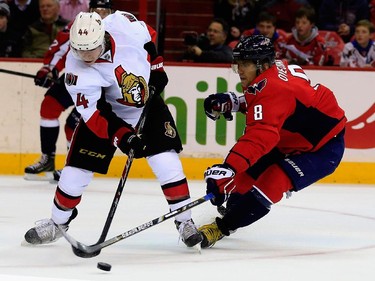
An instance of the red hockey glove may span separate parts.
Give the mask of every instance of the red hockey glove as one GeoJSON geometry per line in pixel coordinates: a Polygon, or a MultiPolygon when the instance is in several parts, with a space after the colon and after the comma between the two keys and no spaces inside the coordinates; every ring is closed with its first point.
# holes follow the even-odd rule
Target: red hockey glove
{"type": "Polygon", "coordinates": [[[219,119],[221,114],[223,114],[224,118],[229,121],[232,121],[233,119],[232,111],[238,111],[239,107],[239,100],[237,96],[232,92],[227,92],[225,93],[219,93],[210,95],[205,99],[204,103],[204,107],[206,115],[213,120],[219,119]]]}
{"type": "Polygon", "coordinates": [[[206,191],[207,194],[212,193],[215,197],[211,201],[212,205],[220,206],[226,201],[231,193],[235,189],[234,180],[235,173],[228,165],[222,164],[216,164],[206,170],[204,174],[204,177],[207,184],[206,191]]]}
{"type": "Polygon", "coordinates": [[[163,59],[161,56],[157,56],[151,63],[151,71],[150,75],[149,84],[150,86],[154,86],[155,90],[155,95],[160,95],[163,91],[165,87],[168,83],[168,77],[163,67],[163,59]]]}
{"type": "Polygon", "coordinates": [[[48,88],[53,84],[53,82],[57,80],[58,78],[59,73],[57,69],[53,68],[55,69],[50,70],[50,68],[46,67],[42,67],[37,73],[35,79],[34,77],[34,81],[35,85],[43,87],[48,88]]]}

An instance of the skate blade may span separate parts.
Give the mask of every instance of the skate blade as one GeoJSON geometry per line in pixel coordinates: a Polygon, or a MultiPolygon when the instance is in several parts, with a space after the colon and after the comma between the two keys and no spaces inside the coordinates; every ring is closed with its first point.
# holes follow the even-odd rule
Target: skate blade
{"type": "Polygon", "coordinates": [[[192,247],[197,253],[201,254],[201,243],[199,243],[197,244],[192,247]]]}
{"type": "Polygon", "coordinates": [[[34,181],[54,181],[53,172],[41,172],[43,173],[35,174],[25,173],[24,178],[25,180],[34,181]]]}

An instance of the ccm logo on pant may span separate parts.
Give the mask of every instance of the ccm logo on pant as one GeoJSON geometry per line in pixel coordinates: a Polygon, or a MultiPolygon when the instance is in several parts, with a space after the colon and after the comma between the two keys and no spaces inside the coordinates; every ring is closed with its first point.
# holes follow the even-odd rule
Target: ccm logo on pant
{"type": "Polygon", "coordinates": [[[104,159],[107,156],[93,151],[90,151],[86,149],[81,148],[79,151],[79,153],[93,157],[98,158],[104,159]]]}

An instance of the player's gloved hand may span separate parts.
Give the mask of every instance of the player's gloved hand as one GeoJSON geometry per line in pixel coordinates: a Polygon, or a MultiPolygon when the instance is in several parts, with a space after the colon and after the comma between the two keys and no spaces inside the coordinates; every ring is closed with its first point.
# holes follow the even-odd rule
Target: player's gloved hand
{"type": "Polygon", "coordinates": [[[133,132],[129,132],[125,134],[117,145],[123,153],[129,155],[130,150],[132,149],[134,154],[134,158],[141,158],[145,157],[145,153],[146,145],[144,141],[141,137],[137,135],[133,132]]]}
{"type": "Polygon", "coordinates": [[[59,73],[57,69],[51,69],[47,67],[42,67],[37,73],[35,79],[34,77],[34,81],[35,85],[43,87],[48,88],[53,84],[53,82],[57,80],[58,78],[59,73]]]}
{"type": "Polygon", "coordinates": [[[211,201],[212,205],[220,206],[226,201],[231,193],[235,189],[234,180],[235,173],[227,164],[216,164],[206,170],[204,174],[204,177],[207,184],[206,189],[206,194],[212,193],[215,197],[211,201]]]}
{"type": "Polygon", "coordinates": [[[150,75],[149,84],[150,86],[154,86],[155,90],[155,95],[160,95],[163,91],[165,87],[168,83],[168,77],[163,67],[163,59],[161,56],[157,56],[151,63],[151,71],[150,75]]]}
{"type": "Polygon", "coordinates": [[[204,102],[204,107],[206,115],[211,119],[215,121],[220,118],[221,113],[222,114],[226,120],[231,121],[233,120],[233,116],[231,112],[234,106],[234,102],[238,100],[235,94],[231,92],[225,92],[227,93],[222,93],[212,94],[207,97],[204,102]],[[235,97],[235,99],[232,98],[235,97]]]}

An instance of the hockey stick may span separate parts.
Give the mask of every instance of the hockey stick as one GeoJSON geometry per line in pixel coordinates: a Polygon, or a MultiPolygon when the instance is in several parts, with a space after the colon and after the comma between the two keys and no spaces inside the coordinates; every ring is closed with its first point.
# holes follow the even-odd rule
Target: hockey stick
{"type": "MultiPolygon", "coordinates": [[[[113,219],[116,210],[125,185],[134,157],[134,151],[131,149],[129,152],[127,160],[120,180],[114,197],[104,226],[101,234],[96,244],[98,244],[104,241],[107,235],[113,219]]],[[[139,120],[136,126],[137,130],[137,134],[141,134],[149,111],[151,106],[151,100],[154,94],[155,90],[154,86],[149,86],[149,97],[144,107],[139,120]]],[[[151,42],[144,45],[144,49],[148,52],[152,59],[157,56],[156,46],[151,42]]],[[[99,251],[95,254],[97,255],[101,252],[99,251]]]]}
{"type": "MultiPolygon", "coordinates": [[[[30,78],[35,79],[36,77],[36,76],[31,74],[20,72],[9,70],[4,69],[0,69],[0,73],[4,73],[14,75],[30,78]]],[[[61,82],[57,79],[56,79],[51,78],[49,79],[55,83],[59,83],[61,82]]]]}
{"type": "MultiPolygon", "coordinates": [[[[127,160],[120,180],[114,197],[104,226],[101,234],[96,244],[98,244],[104,241],[108,233],[111,224],[121,196],[128,176],[132,163],[134,159],[134,152],[132,148],[129,152],[127,160]]],[[[150,92],[148,100],[147,100],[136,127],[137,129],[138,127],[137,134],[141,134],[149,111],[151,106],[151,100],[154,94],[154,87],[150,87],[150,92]]],[[[97,254],[101,253],[99,251],[97,254]]]]}
{"type": "Polygon", "coordinates": [[[35,78],[36,76],[31,74],[20,72],[9,70],[4,69],[0,69],[0,72],[14,75],[26,77],[31,78],[35,78]]]}
{"type": "Polygon", "coordinates": [[[83,258],[90,258],[96,256],[100,253],[102,249],[136,234],[161,223],[183,212],[199,205],[213,198],[214,197],[212,193],[210,193],[189,203],[177,209],[152,220],[144,223],[136,227],[102,242],[91,245],[86,245],[76,240],[65,231],[61,226],[62,225],[57,225],[66,240],[71,244],[73,252],[76,255],[83,258]]]}

